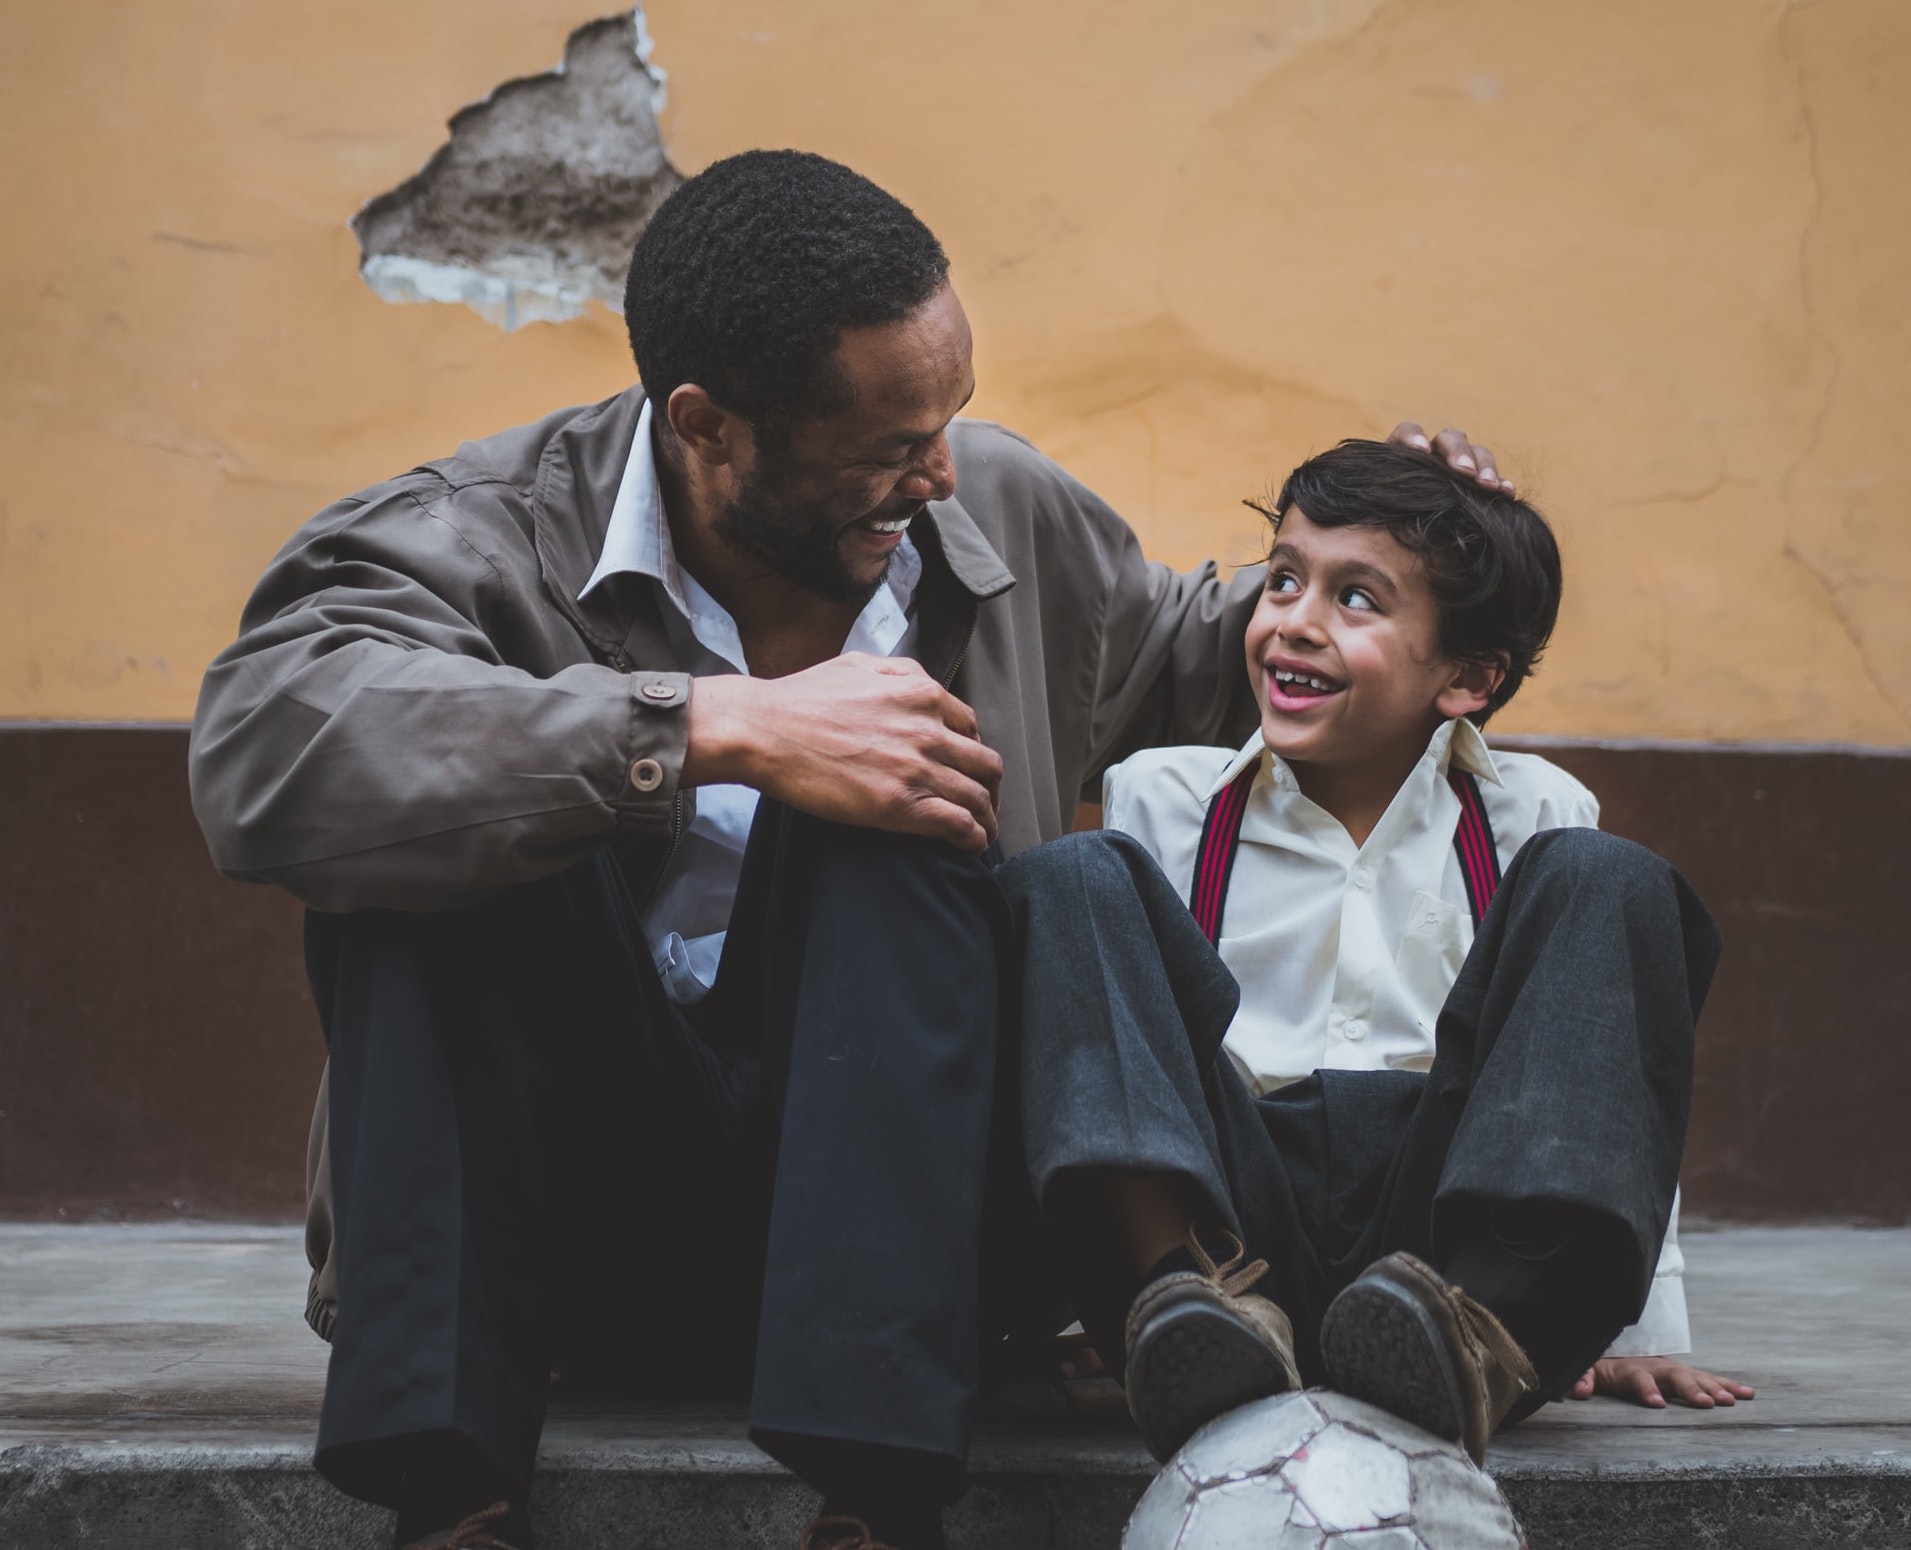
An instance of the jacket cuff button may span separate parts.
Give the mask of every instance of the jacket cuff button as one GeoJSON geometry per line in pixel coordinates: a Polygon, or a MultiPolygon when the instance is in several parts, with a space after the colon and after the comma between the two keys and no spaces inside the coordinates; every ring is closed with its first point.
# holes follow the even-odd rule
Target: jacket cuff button
{"type": "Polygon", "coordinates": [[[679,691],[674,685],[663,681],[651,681],[643,684],[640,691],[644,698],[660,704],[674,704],[679,698],[679,691]]]}
{"type": "Polygon", "coordinates": [[[631,785],[639,792],[649,793],[658,789],[663,784],[664,772],[660,763],[655,759],[645,758],[636,761],[630,766],[629,776],[631,785]]]}

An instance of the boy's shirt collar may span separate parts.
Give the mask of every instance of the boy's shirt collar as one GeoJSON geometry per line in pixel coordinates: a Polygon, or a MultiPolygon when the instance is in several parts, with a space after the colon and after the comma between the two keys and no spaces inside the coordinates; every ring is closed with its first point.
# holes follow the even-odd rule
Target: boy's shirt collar
{"type": "MultiPolygon", "coordinates": [[[[1505,785],[1479,727],[1464,717],[1455,717],[1436,728],[1421,762],[1431,761],[1442,780],[1454,765],[1497,787],[1505,785]]],[[[1268,751],[1258,726],[1234,757],[1225,766],[1205,794],[1209,801],[1234,781],[1248,767],[1259,761],[1265,775],[1280,787],[1298,792],[1299,784],[1287,762],[1268,751]]]]}

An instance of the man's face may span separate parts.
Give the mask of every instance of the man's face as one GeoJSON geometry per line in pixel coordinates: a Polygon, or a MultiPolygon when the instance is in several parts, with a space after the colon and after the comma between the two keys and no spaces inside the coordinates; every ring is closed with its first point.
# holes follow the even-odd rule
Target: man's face
{"type": "Polygon", "coordinates": [[[802,422],[781,438],[753,437],[753,456],[737,470],[736,486],[716,529],[726,540],[812,592],[846,603],[864,600],[880,583],[908,525],[929,501],[952,497],[957,481],[945,429],[973,393],[972,341],[967,319],[952,290],[946,285],[912,314],[897,323],[844,331],[835,360],[852,396],[852,407],[827,417],[802,422]]]}
{"type": "Polygon", "coordinates": [[[1485,695],[1456,686],[1456,679],[1476,676],[1439,653],[1439,613],[1419,560],[1384,529],[1358,526],[1320,527],[1293,505],[1282,520],[1269,562],[1267,583],[1246,635],[1247,660],[1267,746],[1293,766],[1331,768],[1361,764],[1398,765],[1417,757],[1441,721],[1484,705],[1485,695]]]}

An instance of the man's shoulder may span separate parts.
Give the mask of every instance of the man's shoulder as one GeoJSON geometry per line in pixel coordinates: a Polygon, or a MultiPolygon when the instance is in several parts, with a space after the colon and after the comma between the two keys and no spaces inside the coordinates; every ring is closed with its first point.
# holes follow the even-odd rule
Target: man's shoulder
{"type": "Polygon", "coordinates": [[[957,470],[957,500],[979,517],[997,506],[1030,513],[1040,509],[1084,515],[1097,522],[1120,523],[1121,519],[1090,489],[1021,434],[992,421],[960,419],[951,424],[948,435],[957,470]]]}

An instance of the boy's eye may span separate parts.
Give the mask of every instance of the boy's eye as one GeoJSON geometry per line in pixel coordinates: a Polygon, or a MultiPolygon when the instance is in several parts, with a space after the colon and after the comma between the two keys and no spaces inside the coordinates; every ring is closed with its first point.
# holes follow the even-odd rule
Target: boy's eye
{"type": "Polygon", "coordinates": [[[1362,588],[1350,588],[1343,594],[1342,601],[1345,607],[1359,611],[1375,611],[1377,606],[1371,595],[1362,588]]]}
{"type": "Polygon", "coordinates": [[[1270,592],[1290,593],[1299,591],[1299,582],[1290,571],[1270,572],[1267,585],[1270,592]]]}

